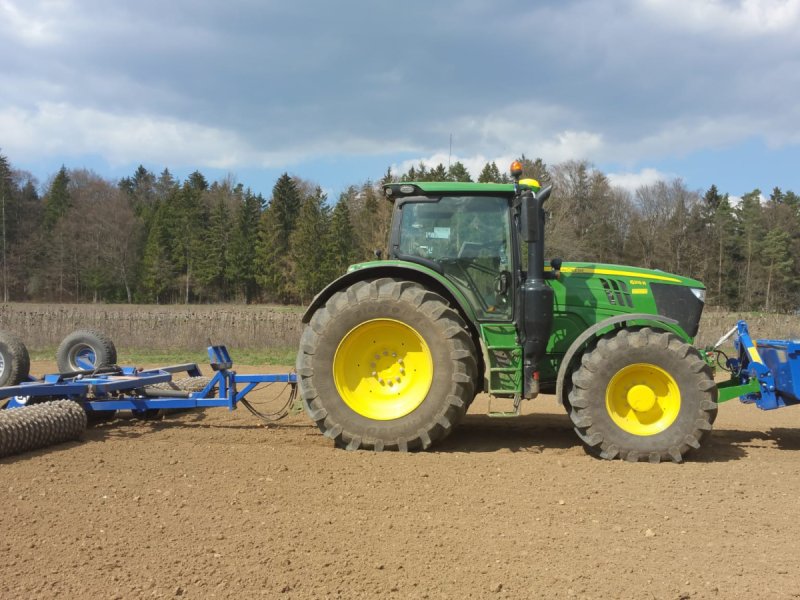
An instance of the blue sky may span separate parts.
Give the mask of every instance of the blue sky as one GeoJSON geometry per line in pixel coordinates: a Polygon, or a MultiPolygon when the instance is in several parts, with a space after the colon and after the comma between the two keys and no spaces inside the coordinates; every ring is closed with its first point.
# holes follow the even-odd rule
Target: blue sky
{"type": "Polygon", "coordinates": [[[270,0],[108,2],[104,0],[0,0],[0,150],[15,167],[32,172],[43,184],[61,166],[90,169],[110,179],[131,174],[140,163],[159,173],[165,166],[181,178],[197,168],[213,180],[228,175],[268,197],[276,177],[285,171],[321,185],[333,197],[351,184],[379,178],[390,165],[397,172],[416,162],[447,163],[452,134],[452,161],[462,160],[476,176],[485,162],[494,159],[502,170],[520,153],[552,163],[585,158],[629,190],[660,178],[682,177],[691,189],[706,190],[713,182],[722,191],[738,196],[757,187],[768,193],[774,186],[800,191],[800,0],[764,0],[452,1],[408,0],[401,2],[270,0]]]}

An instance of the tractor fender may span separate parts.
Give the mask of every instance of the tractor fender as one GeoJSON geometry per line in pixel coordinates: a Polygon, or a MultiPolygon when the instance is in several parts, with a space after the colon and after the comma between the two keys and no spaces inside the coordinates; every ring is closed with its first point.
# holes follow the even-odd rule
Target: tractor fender
{"type": "Polygon", "coordinates": [[[332,282],[316,295],[303,315],[302,320],[304,324],[309,323],[314,313],[329,300],[333,294],[358,281],[377,279],[384,277],[403,279],[416,282],[438,293],[448,299],[466,322],[474,338],[477,333],[474,329],[475,315],[469,303],[460,291],[438,272],[425,266],[407,262],[386,260],[372,263],[368,263],[351,270],[332,282]]]}
{"type": "Polygon", "coordinates": [[[631,321],[647,321],[662,329],[686,336],[681,330],[677,320],[664,316],[642,313],[634,313],[614,316],[599,322],[590,327],[574,340],[565,354],[561,362],[557,376],[556,396],[559,403],[564,404],[564,381],[570,366],[574,358],[597,333],[611,326],[618,326],[631,321]]]}

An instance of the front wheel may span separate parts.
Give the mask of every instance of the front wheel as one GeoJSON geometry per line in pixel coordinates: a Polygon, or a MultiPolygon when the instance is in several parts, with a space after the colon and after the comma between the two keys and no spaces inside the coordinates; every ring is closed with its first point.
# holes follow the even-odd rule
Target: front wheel
{"type": "Polygon", "coordinates": [[[647,460],[654,462],[669,459],[679,463],[686,453],[699,447],[703,438],[711,429],[717,410],[717,392],[711,370],[695,349],[671,333],[646,328],[638,330],[622,330],[600,339],[595,348],[585,353],[579,367],[572,376],[572,388],[569,393],[570,416],[577,433],[589,451],[605,459],[621,458],[632,461],[647,460]]]}
{"type": "Polygon", "coordinates": [[[427,449],[431,444],[445,437],[461,419],[474,396],[477,366],[474,345],[463,321],[442,297],[413,282],[385,278],[367,282],[358,282],[332,296],[325,306],[315,313],[303,334],[297,359],[300,393],[306,411],[326,436],[347,449],[400,450],[427,449]]]}

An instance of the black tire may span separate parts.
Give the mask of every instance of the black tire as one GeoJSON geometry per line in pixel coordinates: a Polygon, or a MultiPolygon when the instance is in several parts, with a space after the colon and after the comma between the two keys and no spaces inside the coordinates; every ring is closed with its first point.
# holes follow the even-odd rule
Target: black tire
{"type": "Polygon", "coordinates": [[[117,361],[117,354],[116,349],[111,339],[101,332],[93,330],[77,330],[66,336],[59,346],[56,353],[56,360],[60,372],[65,373],[96,368],[106,365],[115,365],[117,361]]]}
{"type": "Polygon", "coordinates": [[[717,389],[713,379],[713,373],[696,349],[671,333],[645,328],[635,331],[624,329],[601,338],[593,349],[587,351],[572,376],[573,385],[568,397],[571,419],[578,435],[590,452],[604,459],[620,458],[631,461],[648,460],[653,463],[669,459],[680,463],[688,452],[699,447],[705,435],[711,430],[717,409],[717,389]],[[645,399],[637,409],[635,404],[640,397],[645,399]],[[672,389],[666,397],[662,391],[672,389]],[[644,396],[635,395],[643,389],[644,396]]]}
{"type": "Polygon", "coordinates": [[[87,417],[82,407],[77,403],[66,400],[57,400],[52,402],[48,402],[0,411],[0,457],[3,457],[79,438],[87,425],[87,417]]]}
{"type": "MultiPolygon", "coordinates": [[[[475,347],[463,320],[444,298],[413,282],[385,278],[367,282],[359,282],[333,295],[323,307],[316,311],[303,333],[296,364],[301,398],[306,412],[326,436],[334,440],[337,446],[349,449],[394,450],[404,451],[425,449],[447,436],[462,418],[475,394],[477,365],[475,347]],[[419,335],[427,345],[432,366],[432,380],[427,392],[416,407],[407,414],[383,420],[364,416],[350,407],[340,394],[334,378],[334,356],[347,335],[365,323],[386,319],[399,323],[419,335]]],[[[368,369],[366,364],[358,368],[368,369]]]]}
{"type": "MultiPolygon", "coordinates": [[[[14,386],[27,379],[30,368],[30,361],[27,349],[22,341],[10,332],[0,331],[0,387],[7,386],[14,386]]],[[[1,404],[6,401],[0,401],[1,404]]]]}

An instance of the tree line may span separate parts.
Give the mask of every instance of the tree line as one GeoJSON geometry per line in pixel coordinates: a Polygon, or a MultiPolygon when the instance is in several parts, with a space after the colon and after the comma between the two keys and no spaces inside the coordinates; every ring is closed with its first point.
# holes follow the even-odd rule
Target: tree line
{"type": "MultiPolygon", "coordinates": [[[[29,173],[13,168],[8,159],[0,154],[0,188],[2,253],[0,281],[3,301],[170,303],[247,302],[304,303],[353,263],[374,258],[376,249],[385,251],[392,207],[383,197],[380,185],[388,181],[473,181],[470,171],[461,163],[431,167],[421,163],[398,175],[388,170],[381,179],[350,186],[332,203],[315,183],[284,172],[275,183],[269,199],[230,179],[210,182],[197,170],[181,182],[165,168],[158,176],[141,166],[131,175],[113,182],[86,170],[61,168],[43,188],[29,173]]],[[[712,186],[705,193],[689,190],[679,178],[643,186],[632,192],[613,186],[606,175],[585,161],[570,161],[551,166],[522,156],[523,176],[553,184],[553,195],[548,203],[547,246],[548,256],[642,266],[693,276],[707,284],[707,303],[733,310],[795,311],[800,307],[800,198],[793,192],[774,188],[766,199],[758,188],[736,199],[712,186]]],[[[478,175],[477,182],[509,182],[508,176],[490,161],[478,175]]]]}

